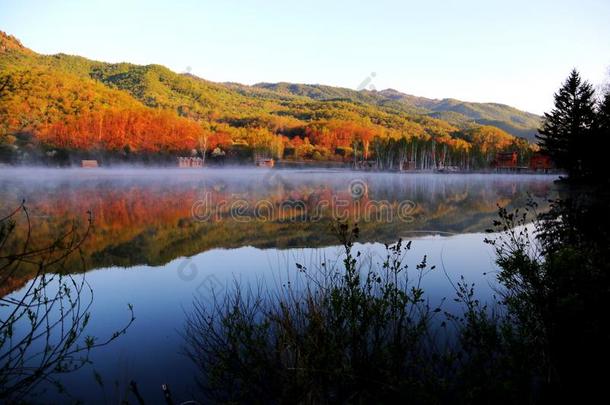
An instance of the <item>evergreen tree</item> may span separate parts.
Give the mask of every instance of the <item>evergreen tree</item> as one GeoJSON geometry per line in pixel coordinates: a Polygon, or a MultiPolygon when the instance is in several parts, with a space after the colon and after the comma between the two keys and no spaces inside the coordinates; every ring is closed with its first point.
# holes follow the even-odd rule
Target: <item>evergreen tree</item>
{"type": "Polygon", "coordinates": [[[595,161],[593,164],[595,178],[594,180],[600,184],[606,184],[610,181],[610,177],[606,166],[605,157],[606,150],[604,146],[610,138],[610,89],[609,87],[599,102],[597,110],[597,118],[595,136],[594,142],[592,146],[595,161]]]}
{"type": "Polygon", "coordinates": [[[606,136],[610,136],[610,88],[605,93],[598,106],[598,115],[597,113],[598,121],[598,126],[600,130],[601,134],[605,134],[606,136]]]}
{"type": "Polygon", "coordinates": [[[551,113],[544,113],[544,120],[538,136],[542,150],[548,154],[555,162],[559,168],[565,169],[572,178],[581,178],[590,174],[592,159],[587,155],[596,119],[594,91],[592,84],[582,80],[578,72],[574,68],[563,85],[554,96],[555,106],[551,113]]]}

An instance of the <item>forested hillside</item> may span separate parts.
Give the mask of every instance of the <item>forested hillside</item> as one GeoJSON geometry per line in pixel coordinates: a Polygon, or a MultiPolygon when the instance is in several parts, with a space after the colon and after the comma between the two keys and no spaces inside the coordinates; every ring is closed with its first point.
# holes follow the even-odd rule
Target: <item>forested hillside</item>
{"type": "Polygon", "coordinates": [[[445,120],[461,128],[468,128],[476,124],[496,126],[515,136],[523,137],[534,142],[537,130],[540,125],[540,117],[534,114],[528,113],[506,105],[494,103],[480,103],[466,102],[454,99],[444,99],[440,100],[414,96],[402,93],[392,89],[388,89],[380,91],[372,90],[354,90],[321,85],[309,85],[285,83],[258,83],[255,87],[276,91],[282,94],[290,94],[303,96],[319,100],[347,100],[400,110],[408,113],[423,114],[445,120]]]}
{"type": "Polygon", "coordinates": [[[466,103],[453,100],[431,100],[406,95],[392,90],[376,91],[360,91],[324,86],[299,85],[284,83],[249,86],[232,83],[215,83],[187,74],[179,74],[159,65],[140,66],[127,63],[112,64],[64,54],[42,55],[26,48],[14,37],[0,33],[0,160],[14,162],[36,159],[67,162],[71,156],[114,156],[126,160],[159,155],[169,157],[181,154],[205,156],[218,147],[224,151],[238,150],[242,159],[257,154],[278,158],[301,160],[375,161],[379,168],[397,168],[408,162],[416,168],[425,169],[453,165],[468,168],[483,167],[490,164],[498,151],[518,150],[524,160],[533,146],[513,135],[526,135],[538,118],[503,105],[466,103]]]}

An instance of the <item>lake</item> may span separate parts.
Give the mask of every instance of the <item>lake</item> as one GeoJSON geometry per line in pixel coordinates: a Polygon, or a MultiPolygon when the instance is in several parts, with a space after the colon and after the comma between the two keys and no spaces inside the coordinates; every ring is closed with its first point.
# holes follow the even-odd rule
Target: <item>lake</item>
{"type": "MultiPolygon", "coordinates": [[[[163,403],[160,384],[168,384],[177,403],[195,398],[194,368],[181,352],[184,318],[195,298],[208,302],[211,294],[229,290],[236,279],[243,284],[263,283],[267,289],[281,288],[289,280],[298,282],[297,262],[315,271],[322,262],[333,263],[341,258],[341,249],[331,229],[337,219],[358,223],[361,235],[356,248],[363,253],[364,262],[381,263],[385,244],[401,239],[414,241],[406,261],[414,267],[424,255],[435,268],[426,275],[423,284],[430,302],[451,309],[452,282],[462,276],[474,283],[481,298],[492,300],[495,267],[493,250],[483,242],[500,206],[523,207],[531,197],[543,208],[554,193],[554,176],[541,175],[380,173],[321,170],[216,169],[35,169],[1,168],[0,173],[0,218],[26,200],[33,230],[32,245],[44,245],[75,223],[84,231],[90,210],[94,225],[83,246],[86,273],[78,260],[68,261],[67,270],[87,280],[94,293],[88,334],[106,336],[129,320],[127,304],[133,304],[136,320],[124,337],[92,353],[93,364],[61,378],[71,396],[90,402],[115,402],[131,380],[136,381],[147,403],[163,403]],[[94,369],[103,378],[103,387],[94,379],[94,369]]],[[[29,283],[27,270],[0,288],[0,294],[18,296],[29,283]]],[[[59,401],[62,397],[49,390],[47,397],[59,401]]],[[[26,237],[22,229],[16,239],[26,237]]]]}

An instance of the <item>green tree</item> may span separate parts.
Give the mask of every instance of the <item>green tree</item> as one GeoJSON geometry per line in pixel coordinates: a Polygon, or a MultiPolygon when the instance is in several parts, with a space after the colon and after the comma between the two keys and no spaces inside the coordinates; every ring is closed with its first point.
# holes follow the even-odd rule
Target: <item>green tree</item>
{"type": "Polygon", "coordinates": [[[592,136],[592,131],[596,119],[594,91],[593,86],[588,82],[582,80],[579,73],[574,69],[554,97],[554,108],[550,113],[545,113],[542,126],[539,130],[538,140],[543,151],[549,154],[560,168],[565,169],[572,178],[581,178],[591,173],[588,162],[592,160],[587,158],[587,153],[592,136]]]}
{"type": "Polygon", "coordinates": [[[598,119],[598,126],[602,134],[610,135],[610,87],[605,93],[603,97],[598,106],[598,111],[597,115],[598,119]]]}
{"type": "Polygon", "coordinates": [[[610,86],[608,86],[600,100],[597,107],[597,120],[593,143],[591,146],[592,157],[591,155],[592,163],[591,163],[594,173],[594,180],[597,184],[606,185],[610,182],[610,177],[607,169],[605,159],[606,150],[603,146],[610,137],[610,86]]]}

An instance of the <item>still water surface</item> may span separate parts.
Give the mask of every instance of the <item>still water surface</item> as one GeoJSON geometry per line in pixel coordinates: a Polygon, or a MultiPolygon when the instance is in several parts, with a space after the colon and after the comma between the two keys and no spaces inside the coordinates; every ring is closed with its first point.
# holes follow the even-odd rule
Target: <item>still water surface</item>
{"type": "MultiPolygon", "coordinates": [[[[195,370],[181,353],[184,318],[195,298],[209,300],[210,291],[225,292],[236,279],[244,284],[264,282],[267,289],[282,288],[282,284],[297,277],[295,263],[304,264],[314,271],[321,262],[333,263],[339,259],[342,252],[329,228],[336,218],[358,221],[362,234],[356,247],[371,264],[381,262],[385,245],[401,238],[414,241],[406,260],[413,268],[426,254],[430,265],[438,266],[424,277],[424,287],[432,305],[437,305],[446,297],[449,308],[453,291],[449,280],[455,281],[462,275],[477,286],[477,293],[485,299],[492,298],[495,268],[493,252],[483,241],[499,206],[520,207],[531,197],[543,205],[554,195],[553,176],[534,175],[486,175],[369,173],[322,170],[297,171],[232,169],[204,170],[173,170],[151,169],[97,170],[0,169],[0,217],[26,199],[35,232],[33,244],[45,244],[76,220],[84,228],[89,210],[92,214],[94,227],[84,246],[87,270],[84,276],[93,289],[94,297],[89,335],[106,336],[128,320],[127,303],[133,304],[136,320],[125,336],[92,354],[93,365],[62,379],[71,396],[88,402],[115,402],[117,389],[124,390],[130,380],[135,380],[148,403],[162,402],[160,384],[169,384],[177,403],[196,397],[195,370]],[[94,369],[105,380],[101,388],[93,377],[94,369]]],[[[0,289],[0,294],[18,294],[29,281],[26,274],[0,289]]],[[[75,262],[71,270],[80,275],[84,269],[75,262]]],[[[49,390],[47,398],[59,398],[49,390]]]]}

